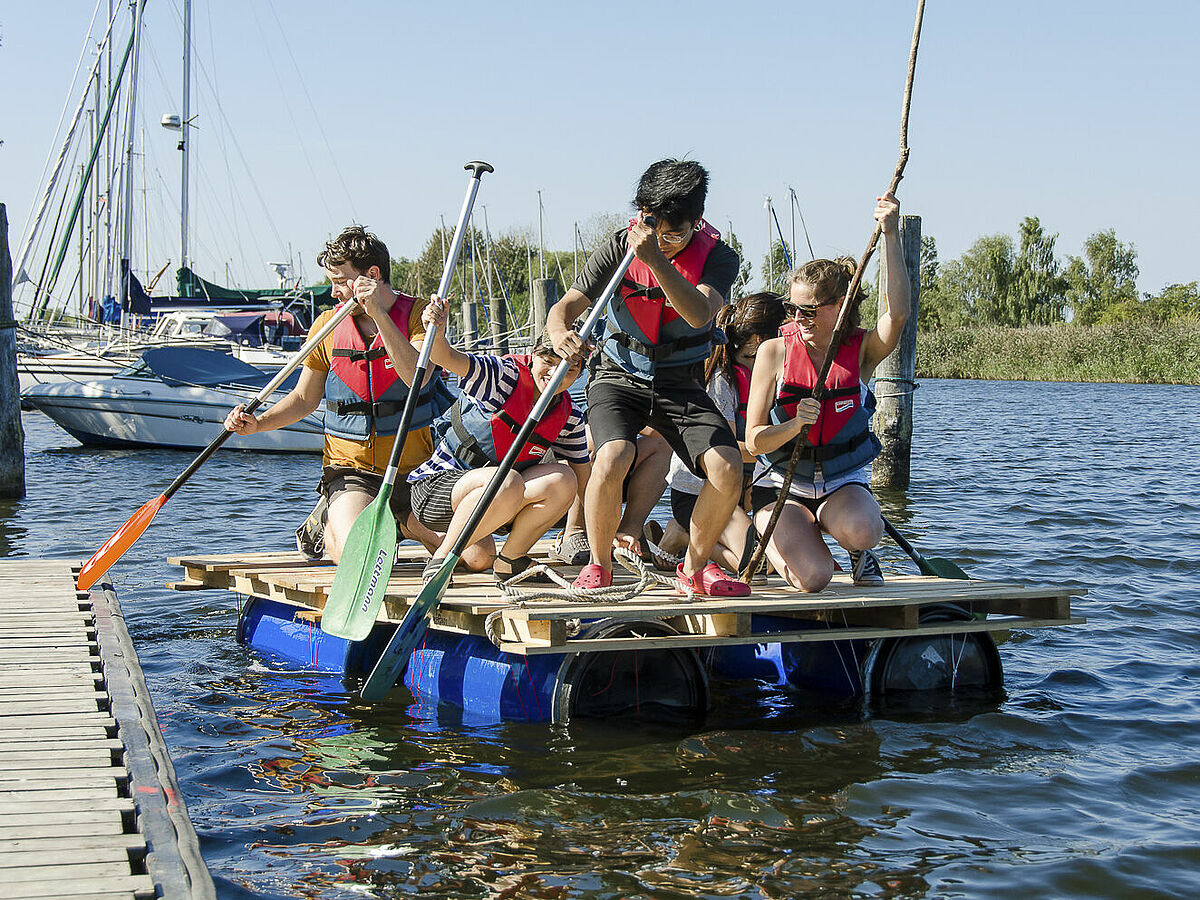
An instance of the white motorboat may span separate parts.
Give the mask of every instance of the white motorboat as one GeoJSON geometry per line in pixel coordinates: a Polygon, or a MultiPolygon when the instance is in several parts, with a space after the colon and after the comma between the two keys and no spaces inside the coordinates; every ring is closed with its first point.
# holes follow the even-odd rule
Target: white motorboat
{"type": "MultiPolygon", "coordinates": [[[[82,382],[65,382],[33,385],[20,396],[85,445],[193,449],[203,449],[220,433],[226,413],[236,404],[249,402],[272,376],[221,351],[189,347],[169,347],[146,350],[136,364],[107,379],[82,382]]],[[[322,409],[285,428],[259,434],[231,437],[224,446],[234,449],[285,452],[321,452],[324,443],[322,409]]],[[[295,372],[266,405],[281,399],[299,375],[295,372]]]]}

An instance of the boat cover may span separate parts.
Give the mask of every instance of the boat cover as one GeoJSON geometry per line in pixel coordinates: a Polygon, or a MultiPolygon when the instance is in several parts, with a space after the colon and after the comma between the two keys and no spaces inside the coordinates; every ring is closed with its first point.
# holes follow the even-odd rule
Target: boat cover
{"type": "MultiPolygon", "coordinates": [[[[251,387],[263,387],[273,376],[225,352],[209,349],[185,347],[165,347],[146,350],[142,355],[142,359],[148,368],[165,383],[172,386],[188,385],[193,386],[240,385],[251,387]]],[[[298,378],[298,373],[293,373],[282,387],[289,388],[298,378]]]]}

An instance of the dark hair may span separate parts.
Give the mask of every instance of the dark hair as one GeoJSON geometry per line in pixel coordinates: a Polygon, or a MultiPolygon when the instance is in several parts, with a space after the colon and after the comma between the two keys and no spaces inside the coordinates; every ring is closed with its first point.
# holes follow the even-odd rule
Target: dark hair
{"type": "Polygon", "coordinates": [[[728,342],[715,347],[705,366],[705,382],[711,379],[714,373],[719,371],[735,385],[734,358],[739,350],[754,336],[761,336],[764,340],[776,337],[786,318],[782,298],[771,292],[763,292],[745,296],[721,308],[714,320],[716,325],[724,331],[728,342]]]}
{"type": "Polygon", "coordinates": [[[378,266],[381,273],[381,280],[390,284],[391,261],[388,249],[381,239],[358,224],[346,228],[334,239],[327,242],[324,249],[317,255],[317,264],[322,267],[342,265],[348,263],[364,275],[373,265],[378,266]]]}
{"type": "Polygon", "coordinates": [[[664,159],[654,163],[644,172],[639,181],[635,196],[635,206],[655,216],[670,226],[682,226],[685,222],[696,223],[702,218],[708,185],[708,171],[696,161],[664,159]]]}
{"type": "MultiPolygon", "coordinates": [[[[795,268],[788,274],[787,283],[789,290],[792,284],[803,283],[811,289],[817,302],[822,305],[840,301],[844,298],[857,269],[857,262],[851,257],[847,256],[834,259],[814,259],[795,268]]],[[[856,291],[854,311],[851,321],[851,328],[858,328],[860,320],[859,310],[865,295],[860,281],[856,291]]]]}

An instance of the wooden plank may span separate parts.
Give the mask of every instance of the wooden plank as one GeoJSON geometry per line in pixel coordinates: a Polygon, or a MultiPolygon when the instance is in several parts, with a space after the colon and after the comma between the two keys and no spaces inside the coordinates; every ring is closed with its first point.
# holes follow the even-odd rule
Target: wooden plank
{"type": "Polygon", "coordinates": [[[109,780],[105,783],[93,786],[59,786],[33,792],[26,791],[18,786],[12,789],[0,788],[0,802],[40,802],[44,797],[47,802],[54,801],[61,802],[65,805],[70,804],[119,797],[118,786],[115,780],[109,780]]]}
{"type": "MultiPolygon", "coordinates": [[[[60,847],[52,851],[55,862],[60,864],[125,862],[128,872],[131,862],[141,854],[132,854],[130,850],[122,847],[94,847],[90,848],[60,847]]],[[[5,853],[0,846],[0,881],[5,881],[7,869],[39,866],[44,864],[50,851],[40,850],[29,850],[5,853]]]]}
{"type": "Polygon", "coordinates": [[[55,754],[66,751],[77,750],[98,750],[119,751],[123,749],[123,744],[119,739],[90,736],[78,736],[37,740],[8,739],[0,735],[0,753],[17,752],[39,752],[47,754],[55,754]]]}
{"type": "Polygon", "coordinates": [[[99,810],[89,810],[53,811],[49,810],[10,814],[0,814],[0,834],[12,835],[21,833],[21,829],[26,826],[31,829],[64,828],[90,829],[100,827],[105,829],[102,833],[122,833],[129,830],[124,823],[126,815],[123,810],[99,810]]]}
{"type": "Polygon", "coordinates": [[[49,714],[42,716],[16,716],[0,715],[0,732],[13,729],[43,728],[64,726],[75,727],[86,725],[115,729],[116,723],[107,712],[98,712],[76,713],[71,715],[49,714]]]}
{"type": "MultiPolygon", "coordinates": [[[[106,820],[97,822],[81,821],[64,824],[39,825],[32,821],[9,826],[0,824],[0,841],[22,837],[63,837],[75,835],[84,836],[124,833],[125,829],[119,817],[110,817],[106,820]]],[[[89,818],[83,815],[83,819],[89,818]]]]}
{"type": "Polygon", "coordinates": [[[61,898],[65,900],[114,900],[121,897],[154,897],[154,887],[152,879],[145,875],[127,875],[98,878],[66,879],[55,879],[53,883],[44,885],[28,884],[0,885],[0,900],[42,900],[46,898],[61,898]]]}
{"type": "Polygon", "coordinates": [[[906,629],[864,628],[817,629],[744,636],[722,636],[690,635],[625,638],[571,639],[563,647],[534,642],[501,644],[499,650],[519,654],[602,652],[666,649],[770,643],[819,642],[838,640],[855,640],[918,635],[951,634],[1081,624],[1086,620],[1074,618],[1066,620],[1052,619],[992,619],[981,621],[943,623],[906,629]]]}
{"type": "Polygon", "coordinates": [[[0,842],[0,860],[4,855],[35,852],[44,854],[70,850],[75,848],[97,850],[117,849],[142,856],[147,846],[142,834],[128,834],[69,837],[20,838],[0,842]]]}
{"type": "Polygon", "coordinates": [[[5,704],[3,710],[6,716],[36,716],[75,713],[89,713],[98,712],[100,708],[100,699],[86,698],[64,698],[60,697],[37,702],[16,702],[5,704]]]}
{"type": "Polygon", "coordinates": [[[0,745],[0,777],[11,777],[14,773],[23,772],[33,773],[43,770],[59,770],[63,769],[80,770],[100,768],[111,766],[115,762],[112,750],[74,750],[58,751],[52,755],[47,753],[37,753],[31,754],[26,751],[7,751],[0,745]]]}
{"type": "Polygon", "coordinates": [[[0,817],[7,816],[38,814],[43,823],[47,823],[47,816],[73,816],[78,813],[105,812],[123,814],[131,814],[137,809],[134,802],[131,798],[113,797],[81,799],[66,805],[60,800],[51,798],[42,800],[17,800],[5,802],[0,817]]]}
{"type": "Polygon", "coordinates": [[[12,866],[5,869],[3,875],[6,884],[10,886],[39,882],[43,880],[66,881],[90,879],[109,878],[113,876],[128,876],[133,875],[129,859],[120,858],[90,861],[80,860],[69,862],[56,855],[53,865],[46,865],[45,861],[28,863],[23,867],[12,866]]]}
{"type": "Polygon", "coordinates": [[[114,783],[124,783],[128,781],[128,772],[122,767],[113,767],[106,769],[78,772],[64,771],[51,776],[43,772],[27,777],[21,777],[5,772],[0,772],[0,792],[16,790],[53,790],[67,788],[105,787],[114,783]]]}

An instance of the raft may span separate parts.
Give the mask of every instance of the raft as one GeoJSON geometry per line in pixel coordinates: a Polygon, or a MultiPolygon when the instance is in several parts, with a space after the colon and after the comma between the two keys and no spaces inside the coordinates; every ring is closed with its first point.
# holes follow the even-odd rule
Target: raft
{"type": "MultiPolygon", "coordinates": [[[[891,575],[884,586],[854,586],[846,573],[837,573],[828,588],[816,594],[798,594],[773,575],[743,598],[688,598],[659,585],[620,601],[523,600],[504,594],[490,575],[456,572],[424,639],[409,661],[403,683],[421,701],[448,703],[484,720],[565,722],[576,717],[702,717],[711,705],[710,680],[754,680],[793,690],[797,696],[868,702],[996,692],[1002,688],[1002,666],[994,635],[1017,630],[1084,623],[1070,607],[1086,591],[1076,587],[891,575]]],[[[243,596],[236,635],[239,642],[310,672],[339,676],[351,682],[368,674],[421,586],[420,576],[427,554],[419,545],[401,545],[374,629],[364,641],[351,642],[321,632],[320,619],[336,568],[327,560],[312,561],[295,552],[212,555],[172,558],[185,575],[168,586],[178,590],[225,589],[243,596]]],[[[552,545],[544,539],[530,553],[540,562],[552,545]]],[[[636,579],[618,568],[614,583],[636,579]]],[[[569,579],[576,569],[558,566],[569,579]]]]}

